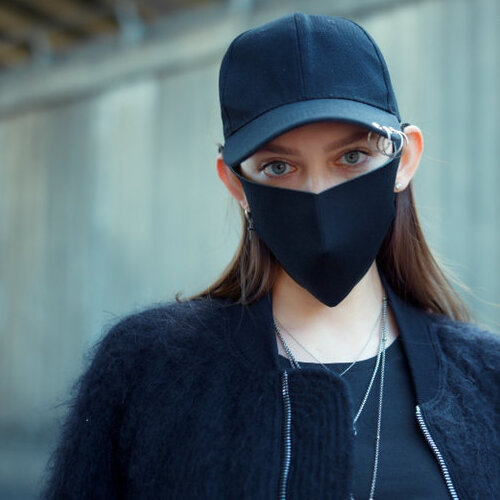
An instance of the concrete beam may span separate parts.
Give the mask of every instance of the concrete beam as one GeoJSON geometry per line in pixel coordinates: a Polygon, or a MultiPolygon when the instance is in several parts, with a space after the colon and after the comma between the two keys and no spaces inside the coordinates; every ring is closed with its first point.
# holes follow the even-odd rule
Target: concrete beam
{"type": "Polygon", "coordinates": [[[228,6],[207,7],[173,16],[152,27],[140,43],[132,44],[116,38],[78,50],[76,48],[67,58],[32,66],[0,75],[0,116],[21,112],[27,109],[48,106],[71,99],[81,97],[134,78],[143,78],[156,73],[187,71],[192,68],[216,61],[221,57],[229,41],[243,30],[278,16],[300,9],[307,12],[340,15],[357,18],[373,14],[374,10],[392,9],[410,3],[435,0],[337,0],[333,6],[331,0],[317,0],[312,4],[306,0],[290,0],[285,5],[270,3],[250,12],[244,10],[240,15],[228,6]]]}

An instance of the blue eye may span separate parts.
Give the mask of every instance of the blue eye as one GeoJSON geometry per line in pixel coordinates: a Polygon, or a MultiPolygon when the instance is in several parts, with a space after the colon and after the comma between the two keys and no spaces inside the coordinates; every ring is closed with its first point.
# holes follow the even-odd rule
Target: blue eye
{"type": "Polygon", "coordinates": [[[284,174],[289,172],[291,168],[286,162],[280,161],[275,161],[267,164],[263,166],[262,170],[268,175],[273,176],[280,176],[284,174]]]}
{"type": "Polygon", "coordinates": [[[352,165],[356,165],[357,164],[366,157],[366,155],[360,151],[355,150],[345,153],[342,157],[346,164],[352,165]]]}

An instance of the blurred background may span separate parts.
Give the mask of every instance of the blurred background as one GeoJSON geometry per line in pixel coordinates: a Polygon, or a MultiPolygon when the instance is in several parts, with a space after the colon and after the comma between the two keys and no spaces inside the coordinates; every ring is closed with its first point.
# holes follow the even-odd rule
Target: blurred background
{"type": "Polygon", "coordinates": [[[155,302],[171,300],[177,291],[187,295],[199,291],[218,276],[235,250],[240,231],[235,208],[215,174],[216,143],[222,141],[217,92],[218,63],[232,38],[243,30],[294,10],[350,17],[364,25],[380,45],[388,62],[404,120],[421,126],[426,139],[426,153],[414,185],[427,237],[442,261],[471,289],[464,296],[480,322],[498,331],[500,322],[500,274],[499,197],[500,178],[496,124],[500,111],[500,32],[500,2],[493,0],[0,0],[0,499],[36,498],[48,454],[54,443],[71,385],[86,364],[85,353],[119,316],[155,302]]]}

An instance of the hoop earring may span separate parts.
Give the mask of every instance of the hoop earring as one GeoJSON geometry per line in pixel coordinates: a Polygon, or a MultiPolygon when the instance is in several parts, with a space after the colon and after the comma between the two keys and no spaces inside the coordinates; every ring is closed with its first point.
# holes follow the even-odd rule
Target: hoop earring
{"type": "MultiPolygon", "coordinates": [[[[375,122],[371,124],[387,135],[387,139],[392,143],[394,148],[395,143],[397,143],[397,149],[388,155],[384,148],[380,147],[379,143],[381,138],[376,141],[376,148],[379,153],[384,154],[393,158],[397,157],[401,152],[404,146],[404,143],[409,144],[409,140],[407,135],[401,130],[394,129],[393,127],[386,126],[382,126],[375,122]],[[398,138],[396,141],[396,137],[398,138]]],[[[372,136],[372,130],[368,134],[367,140],[369,144],[372,136]]],[[[378,134],[381,136],[383,134],[378,134]]]]}
{"type": "Polygon", "coordinates": [[[393,142],[390,136],[384,127],[384,132],[388,135],[385,138],[382,134],[376,133],[378,137],[373,141],[372,140],[373,135],[374,131],[369,131],[367,137],[367,143],[369,148],[374,148],[376,152],[385,156],[389,157],[393,157],[395,155],[392,153],[388,153],[387,149],[388,148],[384,146],[384,142],[387,138],[393,145],[393,142]],[[374,144],[372,147],[372,143],[374,144]]]}
{"type": "Polygon", "coordinates": [[[252,236],[252,232],[256,229],[254,229],[254,225],[251,213],[248,209],[244,209],[244,213],[247,223],[247,231],[248,237],[250,240],[252,236]]]}
{"type": "Polygon", "coordinates": [[[401,153],[405,143],[405,141],[407,146],[409,144],[409,140],[407,135],[401,130],[397,130],[393,129],[393,132],[399,136],[400,140],[399,141],[398,140],[399,144],[397,151],[394,153],[396,157],[397,156],[401,153]]]}

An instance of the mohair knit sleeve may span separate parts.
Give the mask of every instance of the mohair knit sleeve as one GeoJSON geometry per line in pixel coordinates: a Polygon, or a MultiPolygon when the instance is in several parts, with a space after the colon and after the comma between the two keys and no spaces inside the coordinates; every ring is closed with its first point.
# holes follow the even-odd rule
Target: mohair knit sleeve
{"type": "Polygon", "coordinates": [[[121,422],[126,407],[128,395],[136,383],[140,375],[145,345],[140,317],[136,316],[123,321],[112,329],[97,346],[90,366],[75,386],[75,394],[63,427],[59,445],[50,460],[48,470],[48,478],[42,498],[53,500],[69,499],[88,500],[104,499],[109,500],[121,498],[125,484],[121,466],[120,434],[121,422]]]}

